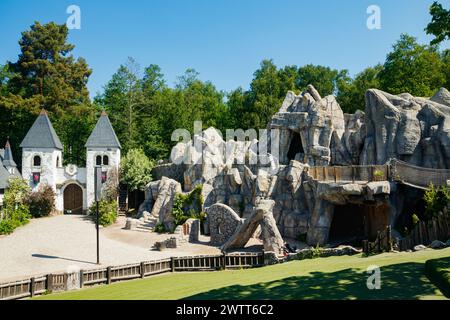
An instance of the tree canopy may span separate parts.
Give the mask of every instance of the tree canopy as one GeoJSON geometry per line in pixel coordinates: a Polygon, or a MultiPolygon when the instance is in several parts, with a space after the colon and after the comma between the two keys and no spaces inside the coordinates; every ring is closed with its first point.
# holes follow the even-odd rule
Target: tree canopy
{"type": "Polygon", "coordinates": [[[450,10],[444,9],[442,5],[435,1],[430,7],[430,15],[432,16],[432,20],[425,29],[426,33],[434,36],[435,38],[431,42],[432,45],[438,44],[444,41],[450,39],[450,10]]]}

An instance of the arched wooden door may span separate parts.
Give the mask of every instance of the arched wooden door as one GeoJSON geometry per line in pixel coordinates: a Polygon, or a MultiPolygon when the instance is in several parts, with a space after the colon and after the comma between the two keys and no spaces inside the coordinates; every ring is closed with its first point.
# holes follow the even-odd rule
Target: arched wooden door
{"type": "Polygon", "coordinates": [[[83,192],[81,187],[74,183],[72,183],[67,186],[64,191],[64,214],[82,214],[83,212],[83,192]]]}

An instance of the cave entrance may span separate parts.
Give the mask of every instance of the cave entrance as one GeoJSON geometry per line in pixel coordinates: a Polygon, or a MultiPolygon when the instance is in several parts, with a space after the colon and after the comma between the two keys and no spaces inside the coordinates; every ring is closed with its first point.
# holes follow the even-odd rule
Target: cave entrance
{"type": "MultiPolygon", "coordinates": [[[[294,131],[291,131],[291,140],[287,156],[289,161],[291,160],[295,160],[298,153],[303,154],[304,154],[304,150],[302,144],[301,137],[299,133],[294,131]]],[[[302,161],[304,159],[300,158],[301,162],[302,161]]]]}
{"type": "Polygon", "coordinates": [[[383,231],[389,223],[389,206],[386,204],[371,205],[373,204],[347,204],[345,205],[335,206],[329,234],[329,243],[337,245],[340,244],[347,244],[357,246],[361,246],[363,240],[375,241],[378,231],[383,231]]]}

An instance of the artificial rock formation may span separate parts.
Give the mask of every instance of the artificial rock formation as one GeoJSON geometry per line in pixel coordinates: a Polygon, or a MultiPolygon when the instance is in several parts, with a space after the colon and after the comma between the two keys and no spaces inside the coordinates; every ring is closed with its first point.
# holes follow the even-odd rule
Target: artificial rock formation
{"type": "MultiPolygon", "coordinates": [[[[365,111],[358,111],[353,114],[344,114],[334,96],[322,97],[311,85],[299,95],[289,91],[280,109],[272,118],[268,126],[268,135],[244,141],[224,140],[219,132],[212,128],[195,135],[190,142],[179,143],[172,149],[171,162],[155,167],[153,176],[159,179],[164,176],[178,181],[186,193],[202,183],[203,211],[211,213],[220,210],[228,211],[234,222],[230,230],[235,227],[239,236],[233,236],[224,244],[225,248],[244,246],[244,242],[254,235],[256,228],[261,227],[261,236],[275,239],[270,247],[275,250],[281,246],[278,234],[286,238],[306,237],[309,245],[323,244],[330,241],[330,235],[336,238],[342,236],[338,231],[335,235],[333,228],[344,230],[364,229],[359,236],[370,237],[388,225],[393,227],[413,197],[411,191],[399,186],[390,169],[382,167],[394,158],[416,166],[441,169],[450,168],[450,93],[443,88],[430,99],[414,97],[408,94],[393,95],[375,89],[367,91],[365,111]],[[270,154],[260,155],[258,148],[267,140],[270,154]],[[273,206],[265,210],[258,208],[265,201],[273,201],[273,206]],[[351,226],[362,218],[364,226],[351,226]],[[373,175],[378,170],[383,171],[380,177],[373,175]],[[343,222],[337,221],[344,216],[343,222]],[[260,212],[271,212],[265,215],[260,212]]],[[[146,200],[142,207],[161,217],[160,210],[169,214],[171,196],[167,197],[168,192],[159,186],[160,181],[149,184],[146,200]],[[159,193],[167,194],[159,200],[159,193]]],[[[223,243],[225,237],[219,238],[216,233],[211,235],[215,243],[223,243]]],[[[172,182],[171,192],[181,192],[180,187],[172,182]]],[[[212,228],[220,231],[220,222],[213,222],[212,228]]]]}
{"type": "Polygon", "coordinates": [[[209,228],[210,238],[211,236],[210,243],[213,245],[221,245],[225,243],[228,239],[232,237],[236,230],[244,221],[229,207],[225,205],[220,203],[216,203],[207,209],[207,213],[209,228]]]}

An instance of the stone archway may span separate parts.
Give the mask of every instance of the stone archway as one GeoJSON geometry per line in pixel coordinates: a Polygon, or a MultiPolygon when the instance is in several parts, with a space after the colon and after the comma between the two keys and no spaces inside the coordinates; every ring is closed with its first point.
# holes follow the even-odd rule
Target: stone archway
{"type": "Polygon", "coordinates": [[[83,214],[83,191],[81,187],[75,183],[70,183],[72,184],[67,185],[64,190],[64,214],[83,214]]]}

